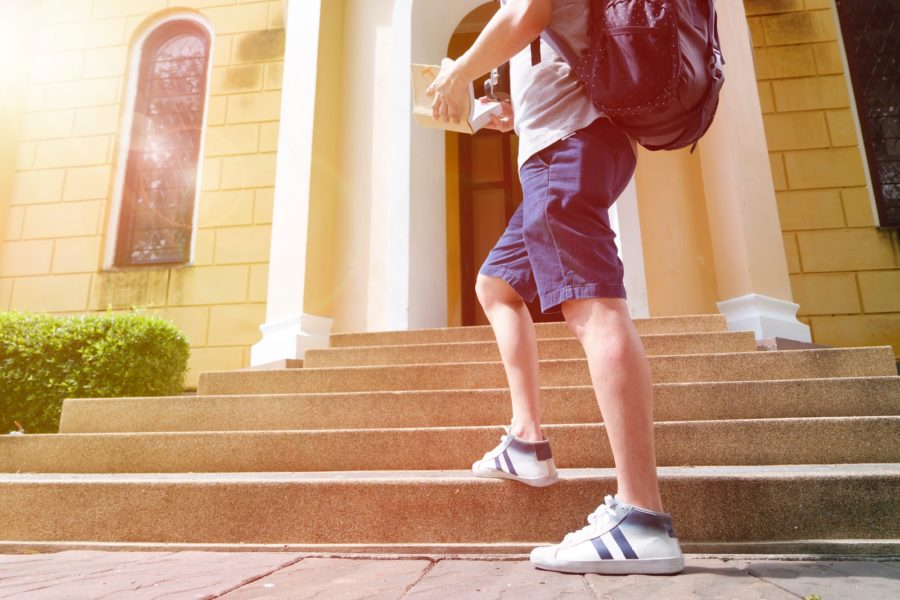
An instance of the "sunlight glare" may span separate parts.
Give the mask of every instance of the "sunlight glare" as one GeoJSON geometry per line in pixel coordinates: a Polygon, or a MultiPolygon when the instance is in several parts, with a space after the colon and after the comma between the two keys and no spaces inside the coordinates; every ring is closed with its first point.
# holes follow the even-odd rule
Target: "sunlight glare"
{"type": "Polygon", "coordinates": [[[18,62],[29,53],[26,48],[28,41],[26,35],[27,13],[26,2],[22,0],[0,0],[0,43],[0,96],[4,90],[8,90],[17,79],[22,76],[21,66],[18,62]]]}

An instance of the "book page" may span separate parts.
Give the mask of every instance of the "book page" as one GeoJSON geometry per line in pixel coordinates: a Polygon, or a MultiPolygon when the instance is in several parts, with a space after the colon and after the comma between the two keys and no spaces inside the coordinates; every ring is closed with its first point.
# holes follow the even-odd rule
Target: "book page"
{"type": "Polygon", "coordinates": [[[475,100],[473,104],[472,115],[469,120],[470,125],[476,132],[491,122],[491,115],[501,116],[503,111],[501,102],[494,101],[487,103],[483,103],[479,100],[475,100]]]}

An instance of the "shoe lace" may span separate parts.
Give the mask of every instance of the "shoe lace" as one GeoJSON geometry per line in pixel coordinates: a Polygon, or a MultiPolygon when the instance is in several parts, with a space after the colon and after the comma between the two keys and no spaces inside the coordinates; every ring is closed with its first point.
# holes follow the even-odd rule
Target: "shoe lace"
{"type": "Polygon", "coordinates": [[[594,535],[589,535],[598,531],[602,532],[609,528],[615,521],[617,517],[615,509],[616,505],[616,500],[612,495],[606,495],[603,503],[592,513],[587,516],[588,524],[579,530],[568,534],[564,537],[563,542],[564,543],[580,538],[587,537],[597,537],[594,535]]]}
{"type": "Polygon", "coordinates": [[[500,436],[500,443],[491,450],[483,455],[482,460],[489,460],[500,447],[506,443],[507,435],[500,436]]]}

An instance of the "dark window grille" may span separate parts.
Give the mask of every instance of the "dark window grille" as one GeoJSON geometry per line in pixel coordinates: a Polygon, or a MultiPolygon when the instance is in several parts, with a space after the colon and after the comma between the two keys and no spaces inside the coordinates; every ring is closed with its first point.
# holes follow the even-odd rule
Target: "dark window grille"
{"type": "Polygon", "coordinates": [[[148,37],[143,47],[130,143],[125,174],[124,189],[115,264],[120,266],[177,263],[189,261],[198,166],[209,59],[210,39],[205,29],[190,21],[176,21],[162,26],[148,37]]]}
{"type": "Polygon", "coordinates": [[[837,0],[837,7],[871,176],[881,225],[885,227],[900,227],[900,0],[837,0]]]}

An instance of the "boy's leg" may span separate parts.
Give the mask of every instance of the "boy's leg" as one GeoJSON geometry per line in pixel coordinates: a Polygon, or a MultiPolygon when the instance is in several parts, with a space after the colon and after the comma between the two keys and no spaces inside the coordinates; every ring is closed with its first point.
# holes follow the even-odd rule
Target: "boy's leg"
{"type": "Polygon", "coordinates": [[[541,441],[540,421],[538,365],[538,354],[535,330],[531,316],[522,297],[504,280],[479,273],[476,282],[476,294],[493,329],[507,376],[511,393],[513,418],[510,432],[522,440],[536,442],[541,441]]]}
{"type": "Polygon", "coordinates": [[[568,300],[562,303],[562,312],[568,326],[580,341],[586,354],[591,378],[615,462],[619,500],[648,510],[662,512],[662,505],[657,481],[653,421],[653,393],[649,365],[642,343],[628,312],[626,301],[620,298],[591,298],[568,300]]]}
{"type": "Polygon", "coordinates": [[[565,572],[615,574],[673,574],[684,570],[684,561],[671,516],[662,510],[656,473],[652,415],[652,387],[647,359],[640,339],[628,314],[625,299],[599,297],[563,301],[561,306],[566,322],[581,342],[586,353],[591,378],[603,416],[615,463],[619,494],[606,496],[605,501],[588,518],[588,525],[567,535],[559,544],[534,548],[529,559],[538,568],[565,572]]]}

